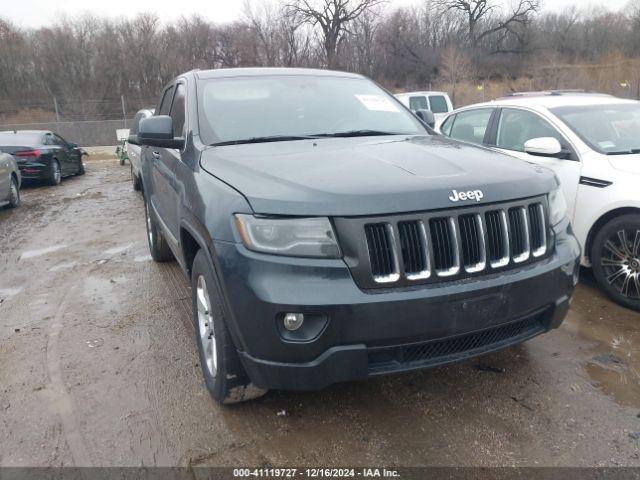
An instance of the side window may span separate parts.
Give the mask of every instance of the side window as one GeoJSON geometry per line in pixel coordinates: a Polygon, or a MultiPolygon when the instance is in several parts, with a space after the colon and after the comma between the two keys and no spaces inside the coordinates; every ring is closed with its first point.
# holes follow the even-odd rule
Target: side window
{"type": "Polygon", "coordinates": [[[413,96],[409,98],[409,108],[413,111],[419,110],[422,109],[428,109],[427,97],[423,96],[413,96]]]}
{"type": "Polygon", "coordinates": [[[170,111],[173,95],[175,88],[176,87],[172,86],[166,90],[159,108],[158,115],[168,115],[170,111]]]}
{"type": "Polygon", "coordinates": [[[430,109],[433,113],[444,113],[448,112],[448,105],[446,99],[443,95],[434,95],[429,97],[430,109]]]}
{"type": "Polygon", "coordinates": [[[173,120],[174,137],[180,137],[184,136],[185,114],[185,88],[184,84],[178,84],[175,94],[170,114],[173,120]]]}
{"type": "Polygon", "coordinates": [[[56,145],[52,134],[48,133],[46,135],[45,133],[43,144],[51,146],[56,145]]]}
{"type": "Polygon", "coordinates": [[[534,138],[545,137],[551,137],[555,138],[562,144],[566,144],[563,138],[557,130],[545,120],[536,114],[528,111],[505,108],[502,111],[498,125],[496,143],[496,147],[522,152],[526,141],[534,138]]]}
{"type": "Polygon", "coordinates": [[[446,136],[450,136],[451,130],[451,128],[453,125],[456,115],[451,115],[444,121],[440,128],[442,134],[446,136]]]}
{"type": "Polygon", "coordinates": [[[59,136],[55,134],[53,134],[53,143],[56,145],[62,146],[66,146],[67,145],[66,141],[59,136]]]}
{"type": "Polygon", "coordinates": [[[493,110],[492,108],[481,109],[466,111],[457,114],[450,131],[450,137],[467,142],[482,144],[493,110]]]}

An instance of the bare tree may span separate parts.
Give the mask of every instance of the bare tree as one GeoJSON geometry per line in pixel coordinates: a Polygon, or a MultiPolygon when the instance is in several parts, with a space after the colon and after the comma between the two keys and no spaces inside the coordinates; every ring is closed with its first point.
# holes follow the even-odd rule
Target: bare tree
{"type": "Polygon", "coordinates": [[[503,41],[510,34],[517,37],[521,35],[519,29],[529,24],[533,15],[540,10],[540,0],[517,0],[511,6],[511,11],[504,15],[498,2],[494,0],[435,0],[435,4],[444,12],[456,12],[460,17],[461,21],[465,24],[468,44],[471,48],[477,47],[479,43],[488,37],[496,35],[503,41]]]}
{"type": "Polygon", "coordinates": [[[295,0],[285,4],[285,11],[288,16],[298,22],[320,27],[322,42],[326,57],[327,67],[332,68],[337,68],[337,52],[339,44],[349,32],[349,24],[357,19],[364,13],[385,2],[385,0],[295,0]]]}
{"type": "Polygon", "coordinates": [[[455,105],[455,97],[456,87],[459,82],[471,76],[473,69],[471,58],[464,52],[453,44],[446,47],[442,53],[441,60],[442,75],[444,80],[451,85],[451,97],[455,105]]]}

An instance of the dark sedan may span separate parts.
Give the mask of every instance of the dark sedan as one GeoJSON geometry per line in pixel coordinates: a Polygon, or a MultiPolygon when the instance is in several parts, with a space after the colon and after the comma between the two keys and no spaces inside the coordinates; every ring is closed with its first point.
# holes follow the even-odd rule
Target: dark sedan
{"type": "Polygon", "coordinates": [[[14,156],[20,170],[23,180],[33,179],[38,180],[44,180],[51,185],[58,185],[62,178],[67,176],[84,174],[84,165],[82,161],[82,156],[87,153],[76,144],[67,142],[63,138],[51,131],[5,131],[0,133],[0,151],[14,156]]]}

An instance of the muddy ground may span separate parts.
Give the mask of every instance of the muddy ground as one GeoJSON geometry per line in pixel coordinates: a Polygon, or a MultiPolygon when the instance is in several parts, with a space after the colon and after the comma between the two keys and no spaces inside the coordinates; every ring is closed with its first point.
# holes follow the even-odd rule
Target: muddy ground
{"type": "Polygon", "coordinates": [[[640,465],[640,315],[612,304],[586,278],[579,287],[570,315],[561,328],[524,344],[477,360],[417,373],[336,385],[318,393],[272,392],[255,402],[223,408],[210,399],[202,381],[190,318],[189,285],[176,264],[154,264],[147,253],[141,196],[132,191],[128,168],[111,161],[88,161],[86,176],[65,180],[60,187],[29,186],[23,190],[23,206],[15,211],[0,209],[0,465],[63,465],[102,466],[177,465],[273,465],[278,466],[389,465],[554,465],[640,465]]]}

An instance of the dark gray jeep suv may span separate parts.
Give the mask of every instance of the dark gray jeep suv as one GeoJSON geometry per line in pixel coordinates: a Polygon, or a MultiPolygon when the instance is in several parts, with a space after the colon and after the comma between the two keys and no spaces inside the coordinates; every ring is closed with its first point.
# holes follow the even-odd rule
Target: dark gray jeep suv
{"type": "Polygon", "coordinates": [[[154,116],[141,121],[138,134],[129,140],[143,145],[142,182],[151,255],[159,262],[175,257],[191,280],[194,324],[205,383],[217,400],[228,403],[254,398],[269,389],[319,389],[331,383],[417,369],[457,361],[516,344],[559,326],[566,314],[577,279],[580,248],[571,231],[557,180],[550,171],[522,161],[436,135],[392,96],[363,76],[338,72],[288,69],[236,69],[188,72],[167,85],[154,116]]]}

